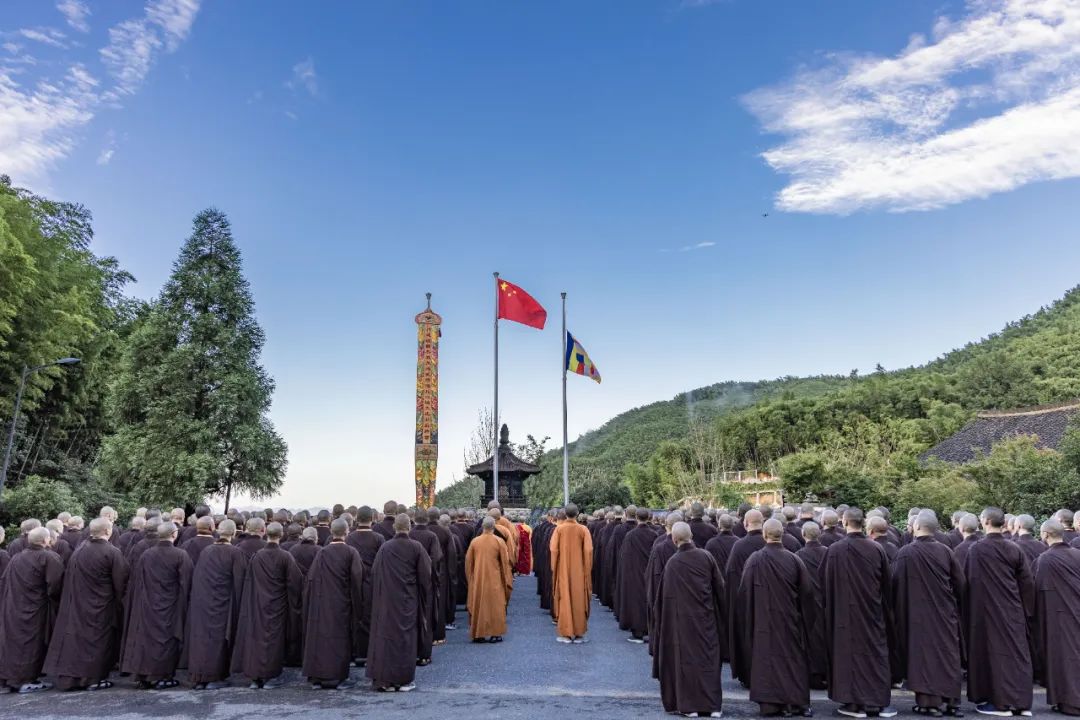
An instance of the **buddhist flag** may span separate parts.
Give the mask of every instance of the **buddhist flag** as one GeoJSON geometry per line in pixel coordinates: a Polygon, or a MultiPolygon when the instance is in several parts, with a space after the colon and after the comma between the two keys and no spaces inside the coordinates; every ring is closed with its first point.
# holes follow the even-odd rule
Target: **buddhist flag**
{"type": "Polygon", "coordinates": [[[547,312],[535,299],[520,287],[496,277],[498,296],[497,318],[506,319],[527,325],[542,330],[546,324],[547,312]]]}
{"type": "Polygon", "coordinates": [[[582,345],[568,332],[566,334],[566,370],[592,379],[599,383],[601,382],[601,376],[582,345]]]}

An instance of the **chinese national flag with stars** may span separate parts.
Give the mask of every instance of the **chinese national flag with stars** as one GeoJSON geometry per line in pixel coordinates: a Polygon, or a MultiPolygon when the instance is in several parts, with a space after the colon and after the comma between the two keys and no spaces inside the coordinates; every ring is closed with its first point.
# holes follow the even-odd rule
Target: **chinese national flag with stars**
{"type": "Polygon", "coordinates": [[[542,330],[545,326],[547,315],[546,311],[536,300],[520,287],[504,280],[497,278],[498,300],[497,317],[521,323],[542,330]]]}

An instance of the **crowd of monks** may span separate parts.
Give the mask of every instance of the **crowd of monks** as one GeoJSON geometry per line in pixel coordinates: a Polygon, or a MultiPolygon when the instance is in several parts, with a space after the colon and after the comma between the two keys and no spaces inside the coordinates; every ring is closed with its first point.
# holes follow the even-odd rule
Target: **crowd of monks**
{"type": "Polygon", "coordinates": [[[285,667],[298,667],[316,690],[354,688],[349,668],[363,666],[376,691],[414,690],[415,669],[432,662],[433,647],[446,643],[446,631],[456,629],[457,607],[466,605],[473,642],[499,642],[506,630],[506,613],[515,574],[531,571],[531,527],[505,518],[496,502],[486,512],[405,508],[388,501],[381,515],[368,507],[336,507],[314,514],[283,510],[213,516],[205,505],[186,518],[184,510],[140,509],[124,531],[116,523],[116,513],[107,506],[89,525],[65,512],[43,524],[37,518],[23,521],[18,537],[0,552],[0,690],[27,693],[50,689],[101,690],[113,687],[115,677],[129,677],[139,690],[177,688],[181,669],[194,689],[221,689],[238,673],[256,690],[282,686],[285,667]]]}
{"type": "MultiPolygon", "coordinates": [[[[787,506],[781,508],[741,506],[737,512],[709,510],[696,502],[683,510],[660,513],[633,507],[598,510],[587,523],[592,539],[591,584],[600,603],[615,616],[628,641],[648,645],[665,710],[693,717],[720,717],[722,703],[721,672],[725,661],[765,716],[812,716],[811,689],[827,690],[840,715],[855,718],[896,716],[891,699],[892,689],[905,687],[914,694],[917,715],[961,717],[962,684],[978,714],[1031,717],[1034,684],[1043,685],[1052,711],[1080,716],[1080,540],[1073,526],[1073,511],[1061,510],[1039,526],[1031,515],[1012,516],[988,507],[979,515],[956,512],[946,533],[932,510],[911,509],[903,532],[892,524],[887,508],[787,506]]],[[[550,592],[550,582],[539,568],[540,592],[550,592]]]]}
{"type": "Polygon", "coordinates": [[[0,688],[25,693],[49,689],[104,690],[124,676],[141,689],[176,688],[180,670],[195,689],[220,689],[238,674],[255,690],[282,686],[285,667],[299,667],[314,689],[354,688],[349,669],[362,666],[376,691],[412,691],[417,667],[429,664],[465,606],[472,643],[502,642],[515,575],[535,574],[540,607],[549,613],[559,644],[585,644],[593,599],[613,615],[628,642],[648,647],[665,711],[693,717],[720,717],[724,662],[765,716],[811,716],[810,690],[824,690],[846,718],[893,717],[892,689],[905,687],[913,693],[918,715],[961,717],[962,685],[978,714],[1030,717],[1035,683],[1045,687],[1047,702],[1055,712],[1080,716],[1080,542],[1068,509],[1043,522],[988,507],[978,516],[958,511],[945,532],[933,510],[912,509],[902,530],[892,524],[886,508],[791,506],[714,510],[697,503],[671,511],[614,507],[583,516],[574,505],[548,511],[533,526],[507,518],[496,502],[483,511],[403,508],[389,501],[380,514],[367,507],[292,513],[285,510],[215,516],[203,505],[187,518],[183,510],[141,509],[122,531],[108,506],[90,524],[64,513],[45,523],[29,518],[0,557],[0,688]]]}

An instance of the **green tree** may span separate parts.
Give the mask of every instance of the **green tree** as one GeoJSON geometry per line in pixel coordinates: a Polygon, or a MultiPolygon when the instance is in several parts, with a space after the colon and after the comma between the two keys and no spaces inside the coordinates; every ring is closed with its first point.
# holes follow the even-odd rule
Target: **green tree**
{"type": "Polygon", "coordinates": [[[227,503],[232,493],[242,491],[256,498],[270,495],[281,485],[286,465],[286,445],[267,418],[274,383],[258,362],[264,336],[254,317],[254,304],[226,216],[213,208],[196,215],[193,232],[182,248],[170,278],[150,312],[132,334],[117,377],[111,407],[118,431],[104,445],[101,461],[105,473],[121,486],[137,493],[148,502],[185,503],[224,493],[227,503]]]}
{"type": "Polygon", "coordinates": [[[997,443],[988,455],[964,466],[962,471],[977,485],[980,504],[1000,507],[1007,512],[1024,512],[1037,516],[1047,516],[1062,507],[1073,508],[1080,497],[1080,478],[1064,453],[1038,447],[1036,436],[1022,435],[997,443]]]}
{"type": "Polygon", "coordinates": [[[437,489],[436,496],[436,505],[441,508],[453,508],[478,507],[483,490],[483,482],[479,477],[467,476],[451,483],[442,489],[437,489]]]}

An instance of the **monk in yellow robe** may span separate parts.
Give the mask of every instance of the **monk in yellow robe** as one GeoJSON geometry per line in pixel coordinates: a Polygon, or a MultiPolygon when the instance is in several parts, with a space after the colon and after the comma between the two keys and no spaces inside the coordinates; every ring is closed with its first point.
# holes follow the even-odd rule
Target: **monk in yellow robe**
{"type": "Polygon", "coordinates": [[[557,641],[564,643],[585,643],[592,590],[591,576],[593,552],[591,535],[587,527],[577,523],[578,507],[569,503],[565,510],[567,519],[556,527],[552,534],[549,545],[553,587],[552,592],[554,615],[557,621],[557,641]]]}
{"type": "Polygon", "coordinates": [[[500,642],[507,629],[507,608],[513,588],[513,579],[509,559],[502,541],[494,535],[496,523],[493,517],[486,517],[482,524],[482,533],[471,542],[466,555],[466,573],[468,589],[467,607],[470,618],[470,636],[473,642],[500,642]]]}
{"type": "Polygon", "coordinates": [[[489,516],[493,518],[495,522],[500,535],[502,536],[506,543],[509,558],[512,564],[516,562],[518,556],[517,543],[517,530],[509,520],[503,516],[501,509],[494,507],[489,509],[489,516]]]}

